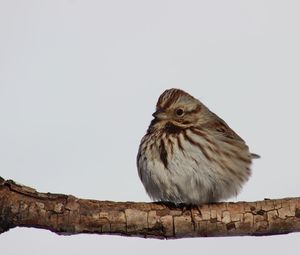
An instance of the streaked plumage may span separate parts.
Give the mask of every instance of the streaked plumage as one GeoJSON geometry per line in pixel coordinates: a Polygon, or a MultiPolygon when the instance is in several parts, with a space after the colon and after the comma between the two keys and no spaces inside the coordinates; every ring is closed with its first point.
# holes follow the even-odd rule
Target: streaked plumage
{"type": "Polygon", "coordinates": [[[251,173],[250,169],[252,158],[258,156],[250,153],[248,147],[240,136],[235,133],[223,120],[213,113],[202,103],[187,93],[179,89],[168,89],[159,98],[156,107],[156,111],[153,115],[154,118],[141,142],[137,158],[137,164],[139,176],[149,196],[156,201],[167,201],[175,203],[198,204],[220,201],[237,195],[243,185],[248,179],[251,173]]]}

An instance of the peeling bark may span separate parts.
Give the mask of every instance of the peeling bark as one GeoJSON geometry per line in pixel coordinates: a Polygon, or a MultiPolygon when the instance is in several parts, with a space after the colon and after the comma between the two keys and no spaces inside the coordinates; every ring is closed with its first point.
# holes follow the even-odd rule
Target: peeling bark
{"type": "Polygon", "coordinates": [[[61,235],[70,235],[82,233],[112,234],[116,235],[135,236],[149,238],[169,239],[189,237],[243,236],[248,235],[256,236],[282,234],[300,231],[300,198],[290,198],[252,202],[244,202],[232,203],[228,202],[203,205],[195,207],[187,206],[179,206],[163,203],[146,203],[124,202],[100,201],[77,198],[71,195],[40,193],[29,187],[17,184],[10,180],[5,180],[0,177],[0,234],[14,227],[32,227],[46,229],[61,235]]]}

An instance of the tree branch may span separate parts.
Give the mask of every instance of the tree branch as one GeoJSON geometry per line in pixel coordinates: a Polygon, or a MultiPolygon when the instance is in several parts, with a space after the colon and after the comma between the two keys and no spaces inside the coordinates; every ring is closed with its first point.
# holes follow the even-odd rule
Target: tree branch
{"type": "Polygon", "coordinates": [[[173,205],[164,203],[145,203],[123,202],[99,201],[77,198],[71,195],[40,193],[33,189],[16,183],[11,180],[5,180],[0,177],[0,234],[14,227],[32,227],[50,230],[58,234],[69,235],[85,233],[110,234],[164,239],[165,238],[204,237],[219,236],[268,235],[283,234],[300,231],[300,198],[290,198],[252,202],[223,203],[204,205],[196,207],[186,206],[177,207],[173,205]]]}

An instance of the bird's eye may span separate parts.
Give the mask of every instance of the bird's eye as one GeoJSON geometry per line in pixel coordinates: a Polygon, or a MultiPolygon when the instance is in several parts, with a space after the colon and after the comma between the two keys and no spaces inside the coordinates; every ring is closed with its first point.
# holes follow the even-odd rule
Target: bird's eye
{"type": "Polygon", "coordinates": [[[175,112],[178,117],[179,117],[183,116],[184,112],[184,110],[180,108],[178,108],[178,110],[177,108],[175,112]]]}

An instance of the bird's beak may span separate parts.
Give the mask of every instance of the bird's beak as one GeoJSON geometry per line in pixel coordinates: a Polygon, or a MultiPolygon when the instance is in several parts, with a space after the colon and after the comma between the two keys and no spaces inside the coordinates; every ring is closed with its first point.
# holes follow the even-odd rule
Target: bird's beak
{"type": "Polygon", "coordinates": [[[152,115],[154,118],[159,119],[166,119],[167,117],[166,113],[162,110],[160,109],[159,109],[155,111],[152,115]]]}

